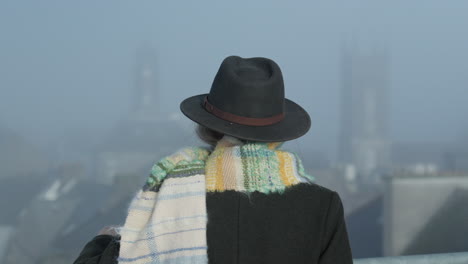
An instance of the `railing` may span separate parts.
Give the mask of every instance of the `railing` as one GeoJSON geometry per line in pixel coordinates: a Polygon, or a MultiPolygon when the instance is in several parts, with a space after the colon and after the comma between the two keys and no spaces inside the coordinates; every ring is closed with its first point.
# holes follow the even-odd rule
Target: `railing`
{"type": "Polygon", "coordinates": [[[379,258],[357,259],[354,260],[354,264],[468,264],[468,252],[463,252],[459,253],[434,254],[426,255],[414,255],[410,256],[390,257],[379,258]]]}

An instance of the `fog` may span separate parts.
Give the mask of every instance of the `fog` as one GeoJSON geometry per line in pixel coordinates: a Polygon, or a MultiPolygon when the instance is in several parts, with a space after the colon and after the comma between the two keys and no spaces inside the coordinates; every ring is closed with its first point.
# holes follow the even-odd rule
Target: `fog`
{"type": "MultiPolygon", "coordinates": [[[[54,166],[93,159],[92,153],[133,109],[135,102],[139,64],[147,57],[154,58],[157,99],[153,102],[158,116],[172,116],[179,112],[179,103],[187,97],[208,92],[221,60],[230,55],[273,58],[282,69],[287,97],[305,108],[312,118],[312,127],[308,134],[287,144],[301,154],[314,153],[333,165],[338,163],[341,124],[343,74],[341,69],[345,52],[356,54],[385,53],[388,102],[387,140],[397,145],[416,144],[431,148],[435,155],[442,155],[454,148],[468,150],[468,51],[468,1],[236,1],[229,3],[214,1],[3,1],[0,5],[0,129],[14,135],[54,166]]],[[[22,154],[30,151],[19,152],[4,155],[2,178],[15,178],[15,170],[9,168],[6,176],[7,164],[20,167],[29,161],[22,154]]],[[[189,144],[195,141],[191,123],[183,118],[187,130],[182,139],[170,139],[189,144]]],[[[460,158],[456,170],[464,172],[466,158],[460,158]]],[[[367,256],[405,253],[396,249],[367,256]]],[[[411,157],[420,163],[429,164],[434,160],[411,157]]],[[[3,146],[12,143],[5,135],[3,146]]],[[[307,166],[313,171],[315,162],[307,166]]]]}
{"type": "Polygon", "coordinates": [[[437,1],[412,2],[398,1],[379,3],[372,1],[348,2],[340,1],[287,3],[282,1],[242,2],[223,4],[214,2],[196,3],[141,1],[137,3],[124,1],[101,2],[20,1],[3,1],[0,10],[1,43],[0,116],[2,123],[39,144],[53,144],[57,138],[67,138],[70,132],[94,134],[113,124],[128,109],[132,93],[136,51],[144,45],[151,45],[157,54],[158,83],[163,99],[159,102],[162,112],[178,111],[178,102],[191,95],[208,92],[215,72],[223,58],[229,55],[238,55],[244,57],[261,56],[273,58],[282,68],[285,78],[287,96],[304,106],[311,114],[313,125],[311,132],[302,139],[312,146],[328,153],[334,153],[339,121],[339,67],[342,44],[348,41],[368,49],[385,47],[391,57],[391,135],[394,140],[451,141],[462,135],[468,129],[464,118],[468,112],[468,106],[465,102],[467,82],[468,54],[465,49],[468,43],[466,31],[468,20],[464,14],[468,6],[463,0],[444,3],[437,1]]]}

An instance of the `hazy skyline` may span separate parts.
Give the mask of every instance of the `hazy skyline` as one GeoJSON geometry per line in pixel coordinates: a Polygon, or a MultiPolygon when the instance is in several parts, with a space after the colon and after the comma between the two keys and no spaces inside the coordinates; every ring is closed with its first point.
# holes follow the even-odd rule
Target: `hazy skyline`
{"type": "Polygon", "coordinates": [[[1,1],[0,9],[0,124],[20,133],[33,143],[53,142],[58,138],[68,138],[70,133],[92,135],[102,133],[128,112],[133,101],[136,56],[138,49],[145,45],[152,45],[157,55],[158,88],[163,99],[159,101],[164,112],[179,112],[179,102],[192,95],[208,92],[213,78],[223,58],[229,55],[238,55],[243,57],[262,56],[274,59],[282,69],[288,98],[302,105],[312,116],[312,130],[296,144],[303,142],[309,147],[332,154],[336,152],[338,139],[340,104],[340,62],[343,45],[357,45],[364,52],[371,52],[374,48],[387,50],[390,58],[390,137],[396,141],[453,141],[468,131],[468,106],[466,102],[468,95],[468,18],[465,13],[468,8],[467,1],[420,1],[416,2],[396,1],[383,3],[372,1],[306,1],[267,1],[224,3],[209,1],[192,3],[152,1],[85,1],[75,2],[53,1],[1,1]]]}

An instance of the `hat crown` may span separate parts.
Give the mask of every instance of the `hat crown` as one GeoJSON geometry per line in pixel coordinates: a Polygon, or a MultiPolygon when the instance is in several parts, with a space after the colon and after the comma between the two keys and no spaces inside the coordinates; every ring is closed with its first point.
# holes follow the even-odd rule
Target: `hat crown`
{"type": "Polygon", "coordinates": [[[230,56],[223,61],[216,75],[212,84],[208,99],[211,104],[223,111],[236,115],[251,118],[266,118],[284,113],[285,96],[283,79],[281,71],[278,65],[273,61],[269,59],[260,57],[250,58],[243,58],[236,56],[230,56]]]}

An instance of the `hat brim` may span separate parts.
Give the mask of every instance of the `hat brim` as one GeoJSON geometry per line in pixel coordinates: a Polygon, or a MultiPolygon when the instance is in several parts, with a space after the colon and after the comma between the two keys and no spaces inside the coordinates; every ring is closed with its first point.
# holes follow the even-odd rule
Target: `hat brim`
{"type": "Polygon", "coordinates": [[[251,141],[270,142],[286,141],[298,138],[307,133],[311,125],[311,120],[307,112],[300,106],[289,99],[285,99],[285,115],[284,119],[277,123],[265,126],[251,126],[234,123],[224,120],[216,116],[205,110],[203,103],[204,99],[207,94],[202,94],[190,97],[181,102],[180,107],[183,114],[193,121],[199,124],[219,132],[238,138],[251,141]]]}

